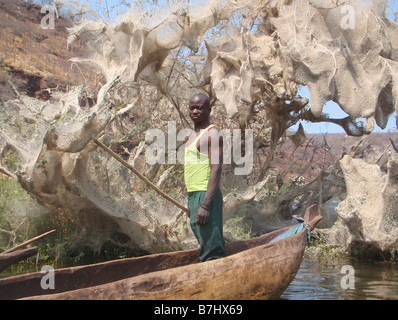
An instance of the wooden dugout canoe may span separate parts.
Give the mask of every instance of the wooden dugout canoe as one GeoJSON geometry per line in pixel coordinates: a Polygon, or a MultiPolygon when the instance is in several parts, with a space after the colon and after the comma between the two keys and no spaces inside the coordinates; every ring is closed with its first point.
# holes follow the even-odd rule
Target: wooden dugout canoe
{"type": "MultiPolygon", "coordinates": [[[[269,242],[290,227],[274,231],[254,239],[226,243],[227,257],[202,263],[198,263],[198,249],[150,255],[136,258],[131,258],[83,266],[54,270],[55,289],[42,289],[40,283],[45,274],[39,272],[0,279],[0,299],[79,299],[182,299],[186,300],[201,299],[269,299],[278,298],[286,289],[295,276],[301,263],[307,241],[307,229],[303,228],[300,232],[287,238],[273,242],[269,242]]],[[[316,204],[307,209],[304,219],[309,229],[313,229],[321,219],[316,204]]]]}

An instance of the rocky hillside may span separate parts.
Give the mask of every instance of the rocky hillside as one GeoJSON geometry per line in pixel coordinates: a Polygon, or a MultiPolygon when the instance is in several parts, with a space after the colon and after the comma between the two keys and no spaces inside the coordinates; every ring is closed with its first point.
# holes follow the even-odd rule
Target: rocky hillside
{"type": "Polygon", "coordinates": [[[393,150],[391,140],[398,146],[398,132],[388,132],[384,133],[372,133],[369,135],[361,137],[354,137],[343,134],[318,134],[312,135],[308,134],[304,143],[296,149],[294,144],[288,137],[295,133],[287,133],[287,137],[284,142],[276,150],[272,166],[274,174],[282,174],[283,177],[290,177],[293,175],[301,175],[305,177],[307,181],[314,178],[319,174],[321,170],[328,170],[332,166],[345,154],[351,154],[355,157],[363,155],[371,162],[376,163],[384,152],[389,150],[393,150]],[[355,151],[350,149],[355,145],[359,145],[355,151]]]}
{"type": "Polygon", "coordinates": [[[59,90],[65,90],[67,86],[85,83],[94,83],[95,75],[89,69],[74,65],[68,60],[84,51],[84,48],[76,48],[73,54],[66,49],[67,28],[72,26],[71,22],[61,17],[55,18],[54,29],[43,29],[40,22],[46,14],[40,12],[42,6],[21,0],[1,0],[0,5],[0,95],[5,101],[16,97],[15,88],[19,93],[47,100],[49,92],[45,89],[51,88],[59,90]]]}

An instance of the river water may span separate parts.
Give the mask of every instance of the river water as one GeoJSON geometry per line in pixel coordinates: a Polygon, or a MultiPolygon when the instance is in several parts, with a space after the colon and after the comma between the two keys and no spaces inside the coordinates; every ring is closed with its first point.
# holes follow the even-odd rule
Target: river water
{"type": "Polygon", "coordinates": [[[280,299],[289,300],[394,300],[398,299],[398,263],[363,263],[348,261],[331,265],[320,263],[304,257],[300,268],[295,278],[280,299]]]}
{"type": "MultiPolygon", "coordinates": [[[[295,278],[281,297],[286,300],[387,300],[394,300],[398,299],[398,263],[368,263],[360,262],[350,259],[330,264],[319,262],[304,255],[303,261],[295,278]],[[349,274],[348,271],[353,272],[353,277],[348,279],[349,274]],[[342,269],[345,265],[346,270],[342,269]]],[[[328,202],[324,209],[331,224],[337,219],[335,208],[338,205],[339,201],[335,199],[328,202]]]]}

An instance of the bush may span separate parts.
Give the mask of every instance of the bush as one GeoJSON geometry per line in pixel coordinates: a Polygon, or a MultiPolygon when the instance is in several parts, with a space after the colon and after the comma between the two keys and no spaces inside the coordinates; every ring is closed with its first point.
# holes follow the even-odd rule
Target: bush
{"type": "Polygon", "coordinates": [[[72,215],[66,209],[54,209],[50,210],[36,203],[24,189],[20,185],[16,180],[7,178],[0,178],[0,251],[4,251],[32,238],[53,229],[57,229],[55,233],[32,244],[39,247],[39,260],[44,262],[50,259],[54,263],[58,260],[67,259],[69,246],[68,245],[76,236],[76,224],[72,215]]]}

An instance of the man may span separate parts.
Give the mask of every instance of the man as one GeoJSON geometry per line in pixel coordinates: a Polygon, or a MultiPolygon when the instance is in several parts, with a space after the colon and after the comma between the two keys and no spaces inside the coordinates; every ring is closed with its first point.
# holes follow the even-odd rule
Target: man
{"type": "Polygon", "coordinates": [[[217,128],[211,124],[209,119],[211,110],[209,98],[203,94],[196,94],[189,100],[189,114],[194,124],[194,129],[185,146],[185,155],[184,176],[188,194],[188,208],[190,212],[190,225],[199,243],[200,247],[199,258],[201,262],[224,257],[226,255],[224,244],[222,218],[222,194],[219,187],[223,157],[223,140],[217,128]]]}

